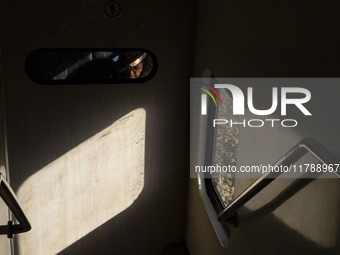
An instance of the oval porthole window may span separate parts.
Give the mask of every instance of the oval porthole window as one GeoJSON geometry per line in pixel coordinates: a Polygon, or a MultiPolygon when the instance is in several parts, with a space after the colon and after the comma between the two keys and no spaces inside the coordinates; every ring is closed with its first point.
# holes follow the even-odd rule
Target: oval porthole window
{"type": "Polygon", "coordinates": [[[41,84],[80,84],[117,83],[135,83],[144,82],[151,79],[155,74],[157,67],[157,61],[155,55],[149,50],[137,48],[125,48],[95,49],[38,49],[29,54],[26,60],[25,65],[26,72],[30,79],[41,84]]]}

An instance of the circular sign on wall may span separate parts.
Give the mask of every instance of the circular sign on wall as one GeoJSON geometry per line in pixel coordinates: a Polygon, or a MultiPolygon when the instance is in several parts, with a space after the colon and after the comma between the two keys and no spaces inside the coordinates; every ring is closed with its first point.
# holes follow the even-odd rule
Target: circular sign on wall
{"type": "Polygon", "coordinates": [[[107,16],[111,18],[118,17],[121,12],[121,6],[118,1],[115,0],[111,0],[107,2],[106,3],[104,7],[104,11],[107,16]]]}

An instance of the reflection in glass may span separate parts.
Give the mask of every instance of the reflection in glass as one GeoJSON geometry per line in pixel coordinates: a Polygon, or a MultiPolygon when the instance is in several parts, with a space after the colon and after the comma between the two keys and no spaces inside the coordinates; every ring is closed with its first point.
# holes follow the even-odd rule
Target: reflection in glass
{"type": "Polygon", "coordinates": [[[138,81],[143,81],[152,77],[156,70],[155,57],[148,51],[141,49],[121,49],[101,50],[91,49],[87,50],[71,49],[41,49],[31,53],[26,60],[26,72],[31,79],[39,83],[57,83],[61,81],[64,83],[108,83],[121,82],[125,80],[129,82],[133,80],[138,81]]]}
{"type": "MultiPolygon", "coordinates": [[[[231,127],[228,125],[217,125],[216,130],[215,140],[214,142],[215,146],[214,153],[213,165],[226,166],[236,166],[238,150],[237,151],[238,146],[239,128],[235,127],[236,126],[231,127]]],[[[220,173],[215,172],[213,175],[213,184],[217,194],[223,206],[226,207],[231,203],[235,196],[235,192],[234,188],[235,184],[235,173],[219,172],[220,173]]],[[[220,89],[219,94],[223,102],[223,106],[218,105],[217,114],[217,119],[235,119],[232,112],[232,99],[229,95],[225,89],[220,89]]]]}

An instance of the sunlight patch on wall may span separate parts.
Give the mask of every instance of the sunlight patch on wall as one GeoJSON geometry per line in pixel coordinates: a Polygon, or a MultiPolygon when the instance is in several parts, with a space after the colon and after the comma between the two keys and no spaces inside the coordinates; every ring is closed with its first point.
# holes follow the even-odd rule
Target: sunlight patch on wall
{"type": "Polygon", "coordinates": [[[136,109],[115,122],[109,127],[98,133],[31,176],[22,184],[17,193],[18,198],[32,226],[32,230],[27,233],[17,236],[20,254],[37,255],[56,254],[126,209],[135,201],[143,189],[144,183],[145,124],[146,114],[144,109],[136,109]]]}

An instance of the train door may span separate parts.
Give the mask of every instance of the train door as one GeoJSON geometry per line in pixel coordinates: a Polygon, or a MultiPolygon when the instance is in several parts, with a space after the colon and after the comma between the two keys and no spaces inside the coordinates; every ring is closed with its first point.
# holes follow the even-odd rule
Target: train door
{"type": "MultiPolygon", "coordinates": [[[[183,241],[185,237],[188,144],[187,139],[189,132],[189,92],[188,83],[191,72],[193,48],[193,1],[102,1],[77,0],[48,2],[44,1],[2,2],[1,15],[1,36],[8,133],[8,145],[11,183],[31,222],[32,230],[15,238],[15,254],[159,254],[166,245],[183,241]],[[111,64],[123,58],[118,53],[133,51],[137,48],[149,50],[156,58],[157,70],[151,79],[140,83],[99,80],[95,77],[89,81],[84,71],[80,78],[81,82],[53,82],[76,66],[85,58],[92,59],[109,53],[111,64]],[[63,49],[76,50],[67,67],[51,70],[46,64],[40,68],[52,73],[46,79],[53,81],[46,85],[29,77],[32,65],[26,58],[38,49],[46,49],[44,58],[57,65],[64,60],[63,49]],[[57,56],[52,62],[47,50],[52,48],[57,56]],[[78,53],[83,50],[81,57],[78,53]]],[[[140,54],[127,64],[125,68],[132,68],[144,55],[140,54]]]]}

